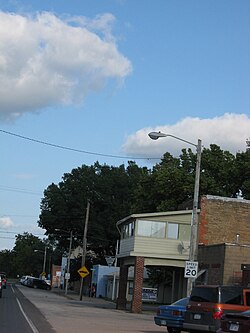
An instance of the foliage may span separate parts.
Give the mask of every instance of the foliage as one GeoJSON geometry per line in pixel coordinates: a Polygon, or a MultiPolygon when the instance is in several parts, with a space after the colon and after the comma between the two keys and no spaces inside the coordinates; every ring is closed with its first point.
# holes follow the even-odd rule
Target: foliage
{"type": "Polygon", "coordinates": [[[1,270],[2,272],[6,272],[8,278],[9,277],[16,277],[16,271],[15,271],[13,263],[14,255],[13,251],[9,250],[2,250],[4,251],[0,251],[0,264],[1,270]]]}

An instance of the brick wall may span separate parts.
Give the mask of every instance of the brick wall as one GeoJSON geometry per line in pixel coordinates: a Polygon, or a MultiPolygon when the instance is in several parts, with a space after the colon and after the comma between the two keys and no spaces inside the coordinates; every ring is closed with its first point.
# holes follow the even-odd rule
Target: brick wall
{"type": "Polygon", "coordinates": [[[144,265],[144,257],[139,257],[139,256],[135,258],[135,262],[134,281],[134,287],[132,304],[131,311],[134,313],[139,313],[141,312],[142,302],[142,287],[143,283],[144,265]]]}
{"type": "MultiPolygon", "coordinates": [[[[223,280],[224,261],[225,255],[225,247],[224,243],[219,245],[215,245],[201,246],[200,245],[198,254],[199,260],[199,270],[207,270],[207,279],[206,283],[209,284],[222,284],[223,280]]],[[[202,279],[198,279],[198,281],[202,282],[202,279]]]]}
{"type": "MultiPolygon", "coordinates": [[[[242,274],[241,265],[250,263],[250,246],[245,245],[229,244],[224,243],[215,245],[201,246],[199,248],[199,270],[206,269],[208,273],[208,277],[207,284],[222,284],[226,285],[241,284],[242,282],[242,274]]],[[[196,282],[202,282],[200,278],[196,282]]]]}
{"type": "Polygon", "coordinates": [[[237,283],[236,278],[242,276],[241,265],[244,264],[249,264],[250,262],[250,246],[246,246],[242,245],[243,246],[235,245],[229,245],[226,247],[225,258],[224,274],[223,283],[226,284],[234,284],[236,281],[237,283]]]}
{"type": "Polygon", "coordinates": [[[201,198],[201,206],[199,230],[199,243],[202,243],[206,245],[225,243],[237,243],[237,234],[239,234],[239,244],[250,244],[250,201],[246,200],[229,198],[217,197],[208,195],[201,198]]]}

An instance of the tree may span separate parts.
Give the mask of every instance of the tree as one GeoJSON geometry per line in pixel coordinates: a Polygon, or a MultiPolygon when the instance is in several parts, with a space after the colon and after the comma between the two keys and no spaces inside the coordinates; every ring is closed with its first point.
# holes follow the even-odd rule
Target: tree
{"type": "Polygon", "coordinates": [[[6,272],[8,278],[9,277],[16,277],[16,273],[13,262],[14,258],[14,254],[13,251],[9,250],[2,250],[4,251],[0,251],[0,264],[1,270],[2,272],[6,272]]]}
{"type": "Polygon", "coordinates": [[[16,274],[20,276],[25,275],[29,275],[38,276],[41,274],[43,267],[43,256],[37,254],[34,250],[39,250],[43,252],[45,248],[45,243],[37,237],[29,233],[25,233],[22,235],[18,234],[16,237],[16,241],[13,250],[13,256],[14,254],[13,262],[16,272],[16,274]]]}
{"type": "Polygon", "coordinates": [[[45,190],[41,205],[41,213],[39,219],[39,226],[46,229],[46,233],[50,240],[56,240],[61,248],[67,250],[68,246],[67,235],[64,231],[70,232],[72,229],[74,237],[74,246],[81,245],[85,218],[87,201],[90,200],[91,204],[90,213],[90,219],[88,231],[88,249],[93,250],[97,255],[99,263],[105,262],[105,255],[114,255],[115,251],[116,241],[119,237],[115,224],[118,220],[122,218],[130,212],[134,196],[135,182],[140,181],[134,176],[140,174],[140,170],[131,162],[129,165],[129,170],[125,169],[124,165],[117,167],[100,165],[97,161],[93,166],[89,167],[85,165],[76,169],[73,169],[71,173],[64,174],[61,181],[58,185],[52,184],[45,190]]]}

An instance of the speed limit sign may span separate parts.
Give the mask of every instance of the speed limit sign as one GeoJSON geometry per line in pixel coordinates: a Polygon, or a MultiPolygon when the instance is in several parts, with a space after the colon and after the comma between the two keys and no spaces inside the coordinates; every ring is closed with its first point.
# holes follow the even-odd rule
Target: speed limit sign
{"type": "Polygon", "coordinates": [[[186,278],[197,278],[198,268],[198,262],[190,261],[186,261],[184,276],[186,278]]]}

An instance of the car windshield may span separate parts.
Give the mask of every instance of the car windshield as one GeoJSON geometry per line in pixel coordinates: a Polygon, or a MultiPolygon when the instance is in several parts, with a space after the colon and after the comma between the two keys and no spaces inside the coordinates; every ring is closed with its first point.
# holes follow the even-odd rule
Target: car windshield
{"type": "Polygon", "coordinates": [[[222,287],[221,290],[221,303],[228,304],[243,304],[243,299],[242,288],[230,287],[222,287]]]}
{"type": "Polygon", "coordinates": [[[173,303],[172,305],[186,306],[188,302],[189,298],[187,297],[185,298],[183,298],[173,303]]]}
{"type": "Polygon", "coordinates": [[[190,297],[190,300],[196,302],[210,302],[217,303],[218,301],[218,288],[216,287],[207,288],[199,287],[201,288],[195,287],[197,288],[193,288],[192,293],[190,297]]]}

